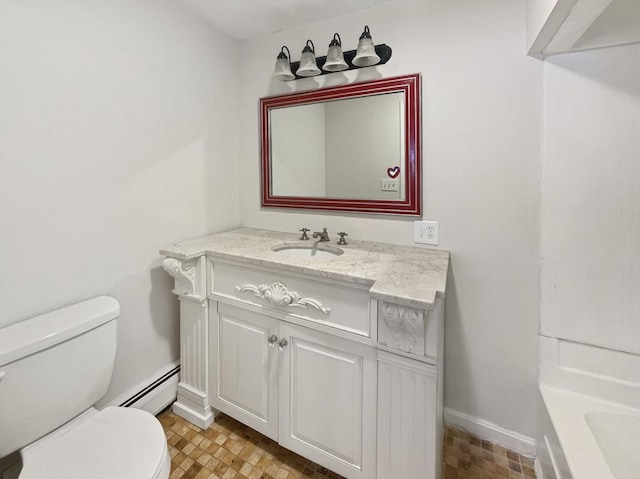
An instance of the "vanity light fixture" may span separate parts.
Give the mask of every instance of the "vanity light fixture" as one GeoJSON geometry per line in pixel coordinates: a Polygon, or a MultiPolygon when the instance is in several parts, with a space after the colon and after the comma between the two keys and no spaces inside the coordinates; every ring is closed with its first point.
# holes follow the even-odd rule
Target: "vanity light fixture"
{"type": "Polygon", "coordinates": [[[306,45],[303,50],[300,62],[300,66],[296,73],[298,76],[307,77],[318,76],[321,72],[317,65],[315,55],[315,48],[313,43],[311,40],[307,40],[306,45]]]}
{"type": "Polygon", "coordinates": [[[369,27],[365,25],[364,30],[359,39],[356,56],[353,60],[353,64],[359,67],[373,66],[381,62],[381,58],[377,55],[374,44],[371,37],[369,27]]]}
{"type": "Polygon", "coordinates": [[[288,47],[283,46],[277,58],[276,65],[272,78],[283,81],[290,81],[298,78],[311,77],[336,72],[349,70],[387,63],[392,56],[392,48],[385,44],[374,45],[369,28],[366,24],[359,40],[357,50],[343,51],[340,34],[335,33],[329,45],[327,55],[315,58],[315,48],[312,40],[307,40],[299,62],[292,62],[288,47]]]}
{"type": "Polygon", "coordinates": [[[336,72],[346,70],[350,67],[345,61],[341,45],[341,39],[339,34],[335,33],[333,38],[329,45],[326,61],[323,66],[322,69],[328,72],[336,72]]]}
{"type": "Polygon", "coordinates": [[[288,47],[283,46],[280,52],[277,57],[275,69],[272,75],[272,78],[283,81],[287,81],[294,80],[295,77],[291,70],[290,53],[288,47]],[[287,53],[285,55],[285,48],[287,53]]]}

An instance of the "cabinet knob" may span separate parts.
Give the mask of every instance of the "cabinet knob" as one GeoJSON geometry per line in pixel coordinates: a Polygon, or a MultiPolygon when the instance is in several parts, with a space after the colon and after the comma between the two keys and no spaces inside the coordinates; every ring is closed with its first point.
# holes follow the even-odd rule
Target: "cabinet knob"
{"type": "Polygon", "coordinates": [[[268,341],[269,346],[272,346],[277,342],[278,338],[275,334],[271,334],[273,335],[269,336],[268,341]]]}
{"type": "Polygon", "coordinates": [[[285,349],[288,343],[286,339],[284,338],[282,338],[279,342],[278,344],[280,349],[285,349]]]}

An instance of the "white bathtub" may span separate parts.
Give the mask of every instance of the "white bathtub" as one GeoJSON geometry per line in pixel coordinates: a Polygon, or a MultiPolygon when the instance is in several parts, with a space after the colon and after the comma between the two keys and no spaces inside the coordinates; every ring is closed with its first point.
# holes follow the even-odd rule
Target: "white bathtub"
{"type": "Polygon", "coordinates": [[[629,412],[623,411],[608,412],[592,411],[586,414],[587,422],[608,464],[616,478],[640,477],[640,413],[636,411],[629,412]]]}
{"type": "Polygon", "coordinates": [[[553,446],[554,441],[548,435],[544,443],[550,451],[551,461],[556,477],[564,479],[640,479],[640,411],[626,406],[552,387],[540,385],[540,392],[562,451],[553,446]],[[559,454],[563,454],[568,468],[562,466],[563,461],[559,454]],[[571,475],[567,476],[567,468],[571,475]]]}
{"type": "Polygon", "coordinates": [[[549,338],[541,337],[540,391],[540,405],[538,415],[538,436],[537,441],[540,479],[640,479],[640,356],[549,338]]]}

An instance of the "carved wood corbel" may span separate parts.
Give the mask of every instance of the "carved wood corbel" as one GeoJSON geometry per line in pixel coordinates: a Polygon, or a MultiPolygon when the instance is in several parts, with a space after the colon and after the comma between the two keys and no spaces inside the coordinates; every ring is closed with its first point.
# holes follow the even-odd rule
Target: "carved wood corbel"
{"type": "Polygon", "coordinates": [[[379,311],[382,321],[380,325],[379,338],[379,343],[398,350],[405,352],[424,355],[424,311],[391,303],[381,302],[379,311]]]}
{"type": "Polygon", "coordinates": [[[175,282],[174,288],[172,292],[180,297],[188,297],[192,299],[205,300],[204,293],[200,290],[204,287],[203,280],[201,277],[204,273],[204,266],[203,268],[204,257],[199,257],[185,260],[181,260],[174,258],[164,258],[162,265],[163,269],[174,278],[175,282]]]}

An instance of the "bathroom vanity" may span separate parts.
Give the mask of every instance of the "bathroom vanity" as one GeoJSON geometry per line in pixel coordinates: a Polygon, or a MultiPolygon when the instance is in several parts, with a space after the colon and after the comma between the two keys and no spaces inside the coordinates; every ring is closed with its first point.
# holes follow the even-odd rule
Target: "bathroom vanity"
{"type": "Polygon", "coordinates": [[[446,251],[351,240],[341,247],[334,242],[299,241],[295,234],[245,228],[175,244],[160,251],[166,257],[162,266],[175,280],[174,292],[180,299],[181,374],[174,412],[204,429],[214,421],[215,411],[221,411],[273,439],[285,447],[347,478],[439,479],[442,432],[444,298],[449,256],[446,251]]]}

